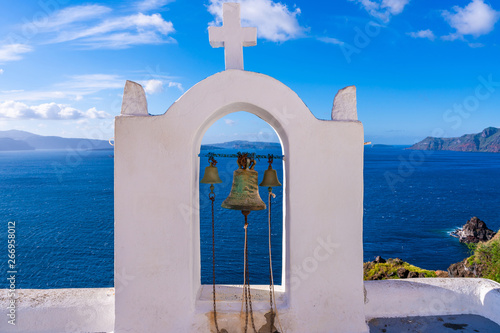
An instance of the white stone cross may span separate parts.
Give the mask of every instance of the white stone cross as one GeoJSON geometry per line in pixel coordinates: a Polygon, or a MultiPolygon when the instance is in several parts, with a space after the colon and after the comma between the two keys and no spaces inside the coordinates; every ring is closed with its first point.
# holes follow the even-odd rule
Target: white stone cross
{"type": "Polygon", "coordinates": [[[240,3],[223,3],[223,27],[209,27],[209,37],[210,45],[215,48],[221,47],[225,47],[225,65],[226,69],[236,69],[243,70],[244,68],[243,55],[243,47],[254,46],[257,44],[257,29],[252,27],[241,27],[240,12],[240,3]]]}

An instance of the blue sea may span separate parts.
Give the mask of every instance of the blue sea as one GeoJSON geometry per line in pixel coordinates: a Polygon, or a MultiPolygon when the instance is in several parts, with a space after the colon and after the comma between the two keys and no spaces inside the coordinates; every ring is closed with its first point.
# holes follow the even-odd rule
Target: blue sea
{"type": "MultiPolygon", "coordinates": [[[[16,221],[16,288],[88,288],[113,286],[113,151],[105,151],[48,151],[0,152],[0,252],[4,243],[3,258],[0,268],[6,277],[9,270],[7,242],[9,221],[16,221]]],[[[446,270],[449,265],[462,260],[469,255],[469,249],[448,234],[473,216],[477,216],[486,222],[490,229],[500,230],[500,154],[482,153],[411,151],[402,146],[388,147],[376,147],[366,146],[365,150],[364,247],[364,260],[369,261],[380,255],[385,258],[400,258],[422,268],[446,270]]],[[[240,212],[220,208],[220,204],[228,195],[236,160],[227,158],[218,158],[219,174],[225,183],[216,185],[216,220],[215,241],[217,283],[241,283],[243,271],[244,218],[240,212]]],[[[260,211],[249,214],[248,239],[250,282],[265,284],[269,282],[267,211],[260,211]]],[[[212,283],[212,246],[210,202],[208,198],[209,185],[200,184],[200,203],[202,283],[212,283]]],[[[273,267],[275,283],[281,283],[282,189],[277,186],[272,204],[273,267]]],[[[256,167],[261,177],[267,166],[266,160],[259,160],[256,167]]],[[[273,165],[282,180],[282,162],[276,159],[273,165]]],[[[260,195],[267,205],[267,188],[261,188],[260,195]]],[[[201,171],[209,163],[203,156],[200,160],[201,171]]],[[[272,151],[257,151],[258,154],[281,153],[272,151]]],[[[2,279],[1,288],[7,288],[7,279],[2,279]]],[[[217,149],[216,153],[236,152],[217,149]]]]}

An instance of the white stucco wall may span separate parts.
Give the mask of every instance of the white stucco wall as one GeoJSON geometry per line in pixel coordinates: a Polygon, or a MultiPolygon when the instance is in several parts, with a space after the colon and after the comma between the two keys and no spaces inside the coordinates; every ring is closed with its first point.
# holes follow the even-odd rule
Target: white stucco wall
{"type": "MultiPolygon", "coordinates": [[[[199,151],[204,133],[215,121],[232,112],[247,111],[267,121],[280,135],[286,159],[284,170],[285,215],[283,264],[286,268],[284,301],[280,306],[280,319],[287,332],[367,332],[363,302],[362,259],[363,165],[363,127],[359,121],[326,121],[316,119],[296,94],[280,82],[262,74],[235,70],[228,70],[212,76],[194,86],[161,116],[117,116],[115,123],[115,271],[126,271],[130,278],[125,282],[116,280],[116,332],[207,332],[211,330],[210,314],[198,299],[200,291],[199,216],[199,151]]],[[[223,327],[236,333],[242,328],[239,312],[228,311],[219,315],[223,327]]],[[[128,114],[144,114],[141,110],[129,110],[128,114]]],[[[256,314],[256,320],[263,318],[263,312],[256,314]]],[[[222,300],[219,308],[225,308],[222,300]]]]}
{"type": "Polygon", "coordinates": [[[15,326],[8,323],[9,318],[5,314],[10,313],[7,308],[9,304],[8,289],[4,289],[0,294],[0,305],[3,314],[0,321],[0,332],[47,333],[90,332],[94,333],[101,332],[112,332],[114,327],[114,288],[102,288],[97,289],[17,289],[15,316],[15,326]]]}
{"type": "Polygon", "coordinates": [[[469,314],[480,315],[489,319],[500,325],[500,284],[487,279],[465,278],[426,278],[420,279],[365,281],[366,294],[365,303],[365,311],[367,319],[389,317],[423,316],[469,314]]]}

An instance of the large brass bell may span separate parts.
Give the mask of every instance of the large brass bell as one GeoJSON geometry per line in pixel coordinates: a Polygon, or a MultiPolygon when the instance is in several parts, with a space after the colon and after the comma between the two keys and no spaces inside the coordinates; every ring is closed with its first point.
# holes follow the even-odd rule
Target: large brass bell
{"type": "Polygon", "coordinates": [[[216,162],[213,158],[209,159],[210,163],[210,166],[206,166],[204,176],[200,181],[200,183],[209,184],[215,184],[222,183],[222,181],[219,176],[217,167],[215,166],[216,162]]]}
{"type": "Polygon", "coordinates": [[[255,160],[248,158],[248,154],[244,154],[238,157],[238,169],[234,171],[232,187],[229,195],[223,202],[221,206],[228,209],[239,210],[247,212],[266,209],[266,206],[260,197],[258,185],[258,172],[254,170],[255,160]]]}

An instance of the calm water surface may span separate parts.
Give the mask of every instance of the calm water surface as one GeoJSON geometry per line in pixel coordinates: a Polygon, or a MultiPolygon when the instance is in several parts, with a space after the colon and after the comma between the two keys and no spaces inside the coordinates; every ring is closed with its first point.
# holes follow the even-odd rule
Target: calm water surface
{"type": "MultiPolygon", "coordinates": [[[[7,221],[16,221],[16,247],[17,288],[64,288],[109,287],[113,285],[113,151],[101,151],[70,153],[63,151],[30,151],[26,152],[0,152],[0,238],[0,245],[5,244],[4,259],[1,264],[2,271],[7,272],[7,221]]],[[[464,224],[471,216],[479,216],[491,229],[500,230],[500,154],[447,152],[412,152],[400,147],[377,148],[367,147],[365,151],[364,250],[364,261],[372,260],[378,255],[387,258],[399,257],[415,265],[430,269],[444,269],[468,256],[467,248],[449,235],[449,231],[464,224]]],[[[243,217],[240,212],[220,208],[220,204],[228,195],[236,162],[232,159],[219,159],[218,169],[224,184],[216,185],[216,258],[218,283],[241,283],[243,247],[243,217]]],[[[251,212],[249,219],[249,258],[252,283],[268,283],[267,211],[251,212]]],[[[211,229],[210,202],[207,197],[209,185],[200,185],[202,283],[211,283],[211,229]]],[[[278,198],[273,200],[273,265],[275,284],[281,281],[281,236],[282,231],[281,188],[274,188],[278,198]]],[[[256,164],[261,178],[267,164],[264,160],[256,164]]],[[[282,178],[282,164],[276,160],[273,165],[282,178]]],[[[267,189],[261,188],[260,194],[267,205],[267,189]]],[[[208,165],[206,158],[201,158],[201,169],[208,165]]],[[[260,152],[280,154],[280,150],[260,152]]],[[[2,289],[7,287],[6,281],[2,280],[2,289]]]]}

